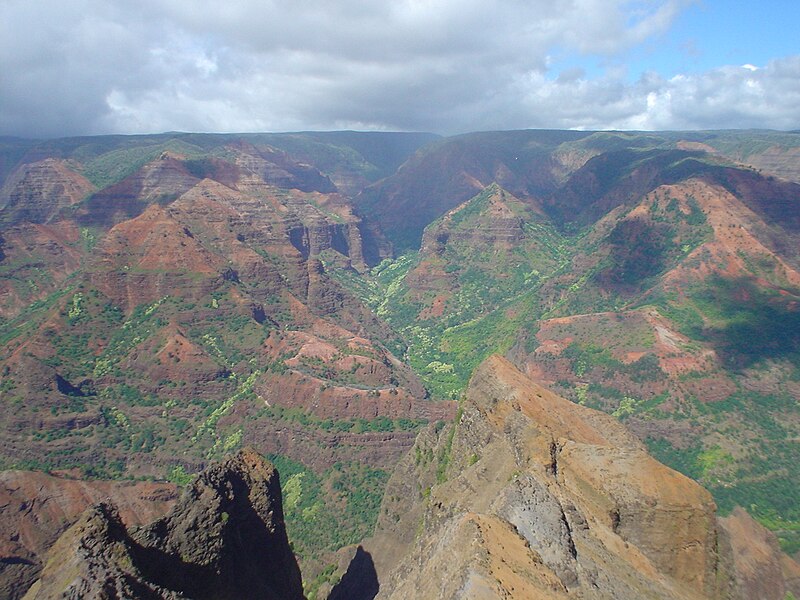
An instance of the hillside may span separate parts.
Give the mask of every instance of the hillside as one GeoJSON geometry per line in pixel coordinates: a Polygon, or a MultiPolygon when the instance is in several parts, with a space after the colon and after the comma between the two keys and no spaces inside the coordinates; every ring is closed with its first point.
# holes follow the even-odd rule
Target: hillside
{"type": "MultiPolygon", "coordinates": [[[[49,494],[68,496],[65,530],[55,542],[40,544],[30,578],[7,595],[29,599],[63,596],[110,598],[328,598],[613,598],[780,599],[791,596],[800,587],[800,565],[778,550],[775,538],[740,509],[726,519],[717,519],[711,495],[698,484],[652,459],[632,434],[614,418],[559,397],[525,377],[507,361],[495,355],[477,368],[454,423],[427,426],[418,436],[412,452],[400,461],[387,486],[375,535],[360,545],[343,549],[320,575],[303,583],[287,536],[283,505],[294,501],[294,487],[286,483],[282,494],[277,469],[248,447],[205,469],[167,506],[140,496],[137,508],[155,514],[143,523],[121,521],[118,507],[107,498],[101,502],[74,493],[76,487],[111,490],[118,502],[146,492],[144,485],[126,487],[105,481],[90,485],[52,478],[45,482],[49,494]],[[79,515],[71,511],[79,503],[91,504],[79,515]]],[[[44,496],[31,488],[13,493],[19,500],[34,502],[44,496]]],[[[13,516],[3,514],[0,525],[13,526],[13,516]]]]}
{"type": "Polygon", "coordinates": [[[0,369],[2,468],[73,473],[75,477],[167,480],[183,486],[193,473],[247,444],[269,457],[282,473],[287,529],[309,581],[322,582],[339,549],[371,533],[390,474],[413,447],[419,431],[451,422],[475,369],[492,354],[502,354],[527,376],[576,404],[600,410],[622,423],[659,460],[706,486],[722,513],[736,519],[738,505],[775,533],[785,551],[800,552],[800,444],[795,433],[800,425],[800,187],[795,168],[800,136],[773,132],[625,132],[518,131],[473,133],[443,139],[425,134],[299,133],[293,134],[106,136],[37,142],[5,140],[0,150],[0,369]]]}
{"type": "Polygon", "coordinates": [[[766,540],[770,535],[742,513],[728,520],[717,520],[711,495],[698,484],[652,459],[634,436],[610,416],[573,404],[531,381],[504,359],[492,356],[475,371],[455,423],[437,431],[432,427],[420,435],[413,451],[402,461],[389,483],[375,536],[364,545],[375,561],[380,587],[378,598],[746,598],[780,598],[796,589],[797,562],[783,558],[766,540]],[[741,553],[741,543],[759,547],[758,560],[741,553]],[[739,538],[748,529],[750,538],[739,538]]]}
{"type": "MultiPolygon", "coordinates": [[[[493,183],[465,200],[450,195],[441,206],[422,232],[420,248],[373,268],[372,287],[362,286],[362,295],[408,342],[407,359],[435,395],[458,398],[474,368],[492,352],[502,352],[533,377],[576,402],[607,411],[627,423],[660,459],[709,486],[724,511],[746,505],[763,523],[779,531],[784,547],[795,553],[800,548],[797,527],[799,513],[793,490],[800,486],[797,403],[798,313],[798,184],[763,174],[685,141],[683,135],[601,133],[557,144],[550,156],[572,157],[571,172],[562,171],[562,182],[525,194],[518,178],[503,186],[493,183]]],[[[735,143],[741,144],[740,162],[750,144],[773,144],[769,135],[695,133],[691,139],[726,140],[725,152],[733,158],[735,143]]],[[[484,154],[485,134],[474,134],[475,145],[444,172],[476,173],[474,153],[484,154]]],[[[386,194],[373,218],[393,223],[391,213],[404,214],[407,198],[386,194]]],[[[411,160],[395,177],[424,181],[429,172],[411,160]]],[[[426,149],[453,158],[449,139],[426,149]]],[[[497,157],[490,143],[482,165],[496,164],[497,157]]],[[[509,148],[518,149],[521,133],[509,135],[509,148]]]]}
{"type": "Polygon", "coordinates": [[[399,255],[419,246],[424,228],[434,220],[495,182],[523,200],[544,201],[555,195],[557,199],[552,205],[557,210],[565,210],[570,201],[579,203],[582,194],[596,195],[624,176],[632,177],[631,185],[642,185],[644,180],[656,177],[666,181],[684,177],[685,169],[676,158],[681,154],[761,171],[765,174],[798,183],[800,179],[797,169],[800,137],[797,133],[750,131],[696,132],[594,132],[527,130],[519,131],[470,133],[443,139],[422,148],[395,174],[364,189],[356,198],[358,212],[382,224],[384,233],[399,255]]]}
{"type": "Polygon", "coordinates": [[[28,600],[62,597],[110,599],[124,598],[222,600],[252,598],[298,600],[304,598],[300,571],[287,539],[278,472],[275,467],[251,449],[247,448],[206,469],[192,482],[166,514],[137,528],[122,523],[116,506],[108,501],[95,504],[85,510],[78,520],[50,547],[39,577],[23,597],[28,600]]]}
{"type": "MultiPolygon", "coordinates": [[[[16,191],[4,199],[0,291],[2,395],[6,409],[2,415],[2,466],[43,470],[78,469],[87,477],[149,477],[182,483],[208,461],[249,443],[274,457],[303,498],[286,508],[290,525],[303,531],[295,543],[306,559],[359,540],[370,530],[388,471],[413,442],[415,429],[428,421],[452,416],[451,405],[432,404],[414,372],[391,352],[403,346],[391,329],[327,274],[322,260],[357,273],[366,269],[361,223],[329,176],[254,137],[184,136],[125,139],[105,138],[53,141],[33,147],[8,180],[16,191]],[[66,180],[88,182],[79,194],[64,186],[66,180]],[[37,172],[36,186],[24,184],[37,172]],[[49,151],[62,157],[41,159],[49,151]]],[[[329,142],[301,135],[291,138],[326,150],[324,163],[364,171],[365,180],[393,164],[402,150],[425,136],[370,136],[359,152],[334,136],[329,142]],[[374,155],[380,166],[368,167],[368,158],[374,155]]],[[[339,136],[358,143],[360,135],[339,136]]]]}

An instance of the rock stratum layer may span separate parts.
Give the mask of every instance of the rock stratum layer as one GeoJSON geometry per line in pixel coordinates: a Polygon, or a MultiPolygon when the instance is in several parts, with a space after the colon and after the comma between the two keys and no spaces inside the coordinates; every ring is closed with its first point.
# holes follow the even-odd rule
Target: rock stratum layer
{"type": "Polygon", "coordinates": [[[129,598],[163,599],[186,598],[217,600],[248,598],[270,600],[303,599],[300,571],[287,540],[278,474],[274,466],[250,449],[244,449],[221,463],[210,467],[198,476],[167,515],[145,527],[129,530],[123,524],[116,507],[108,503],[97,504],[88,509],[75,524],[63,534],[50,550],[40,578],[26,594],[25,599],[78,598],[116,599],[129,598]]]}
{"type": "Polygon", "coordinates": [[[770,535],[741,511],[721,528],[711,495],[697,483],[654,460],[621,423],[603,413],[571,403],[534,383],[503,358],[491,357],[476,370],[455,426],[421,433],[413,451],[402,461],[389,483],[375,537],[365,547],[374,556],[381,583],[379,598],[657,598],[661,599],[750,598],[754,589],[760,598],[784,598],[797,565],[764,540],[770,535]],[[745,547],[757,530],[757,556],[748,556],[745,547]]]}

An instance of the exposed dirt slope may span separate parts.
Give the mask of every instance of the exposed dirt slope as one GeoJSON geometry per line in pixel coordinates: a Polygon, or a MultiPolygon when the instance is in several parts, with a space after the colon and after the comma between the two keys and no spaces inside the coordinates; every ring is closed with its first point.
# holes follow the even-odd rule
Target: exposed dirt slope
{"type": "Polygon", "coordinates": [[[22,165],[11,175],[0,190],[0,223],[15,224],[22,222],[46,223],[53,219],[62,209],[77,204],[95,189],[91,182],[74,170],[66,161],[55,158],[48,158],[41,161],[22,165]]]}

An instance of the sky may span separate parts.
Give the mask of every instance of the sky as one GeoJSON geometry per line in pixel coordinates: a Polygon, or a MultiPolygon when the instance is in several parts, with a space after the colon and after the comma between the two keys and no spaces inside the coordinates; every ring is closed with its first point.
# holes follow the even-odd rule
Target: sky
{"type": "Polygon", "coordinates": [[[139,0],[0,0],[0,135],[39,137],[173,131],[218,132],[327,130],[425,131],[448,134],[479,130],[541,128],[654,130],[743,128],[800,129],[800,1],[764,0],[760,3],[713,0],[139,0]]]}

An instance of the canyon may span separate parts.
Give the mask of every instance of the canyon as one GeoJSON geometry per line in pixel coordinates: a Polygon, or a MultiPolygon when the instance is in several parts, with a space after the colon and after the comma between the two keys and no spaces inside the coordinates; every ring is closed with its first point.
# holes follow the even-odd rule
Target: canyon
{"type": "Polygon", "coordinates": [[[425,581],[476,594],[534,594],[579,598],[596,588],[608,597],[631,597],[652,585],[657,597],[745,597],[765,579],[765,598],[793,591],[792,557],[800,551],[798,485],[800,287],[798,134],[774,132],[578,132],[533,130],[452,135],[342,132],[285,134],[110,136],[41,141],[9,140],[0,149],[0,455],[6,497],[0,583],[19,597],[46,563],[45,550],[74,523],[129,546],[125,532],[164,516],[196,474],[246,446],[270,459],[281,475],[286,526],[310,598],[346,593],[375,563],[382,597],[400,596],[425,581]],[[486,551],[449,562],[432,540],[412,550],[407,536],[435,532],[486,551]],[[689,501],[681,533],[651,504],[689,501]],[[544,417],[556,407],[582,426],[558,431],[544,417]],[[553,467],[539,441],[565,439],[553,467]],[[744,532],[759,540],[757,557],[736,537],[744,532]],[[483,487],[500,500],[465,498],[483,487]],[[535,515],[549,525],[541,532],[524,524],[535,515]],[[80,514],[106,496],[116,505],[80,514]],[[684,545],[700,553],[684,559],[675,554],[684,545]],[[514,570],[538,575],[515,580],[514,570]],[[548,397],[546,410],[530,398],[548,397]]]}

